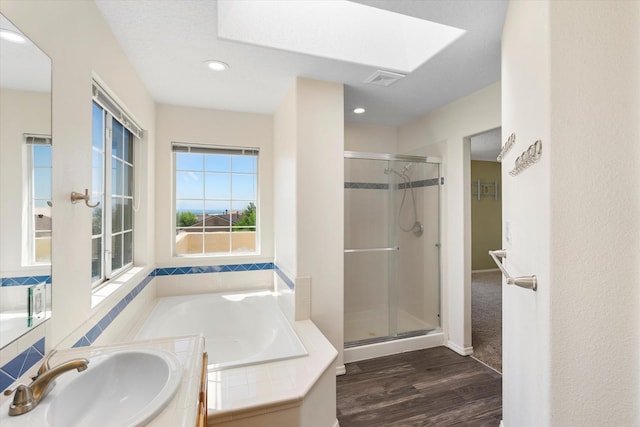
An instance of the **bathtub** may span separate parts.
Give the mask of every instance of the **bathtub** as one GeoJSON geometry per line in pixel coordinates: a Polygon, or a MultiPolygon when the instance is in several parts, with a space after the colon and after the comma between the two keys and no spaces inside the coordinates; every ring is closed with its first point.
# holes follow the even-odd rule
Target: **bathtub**
{"type": "Polygon", "coordinates": [[[159,298],[151,313],[135,336],[137,340],[202,334],[205,338],[205,346],[209,360],[208,370],[212,371],[306,356],[308,353],[279,307],[275,298],[270,291],[244,292],[190,295],[159,298]]]}

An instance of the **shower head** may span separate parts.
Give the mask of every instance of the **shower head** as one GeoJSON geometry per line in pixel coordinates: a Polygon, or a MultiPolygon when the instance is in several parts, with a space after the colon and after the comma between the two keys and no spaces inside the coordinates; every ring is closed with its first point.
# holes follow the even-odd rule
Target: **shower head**
{"type": "Polygon", "coordinates": [[[403,168],[401,172],[399,172],[392,168],[388,167],[384,169],[384,174],[388,175],[391,173],[393,173],[403,178],[403,179],[407,177],[407,172],[412,168],[413,164],[414,163],[407,163],[403,168]]]}
{"type": "Polygon", "coordinates": [[[393,169],[388,167],[384,169],[384,174],[388,175],[391,173],[395,174],[404,179],[404,173],[400,173],[393,169]]]}

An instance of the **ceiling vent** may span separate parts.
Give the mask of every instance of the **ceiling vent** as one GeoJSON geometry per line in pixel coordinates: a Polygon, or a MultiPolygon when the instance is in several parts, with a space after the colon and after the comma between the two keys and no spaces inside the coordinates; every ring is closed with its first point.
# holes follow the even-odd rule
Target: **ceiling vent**
{"type": "Polygon", "coordinates": [[[393,84],[397,81],[405,77],[407,75],[393,72],[378,70],[370,76],[364,80],[364,83],[369,84],[383,86],[389,86],[393,84]]]}

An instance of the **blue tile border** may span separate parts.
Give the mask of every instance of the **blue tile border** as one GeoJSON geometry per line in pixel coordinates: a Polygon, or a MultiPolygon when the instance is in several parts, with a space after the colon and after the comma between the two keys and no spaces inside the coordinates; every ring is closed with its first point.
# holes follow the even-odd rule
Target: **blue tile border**
{"type": "MultiPolygon", "coordinates": [[[[434,179],[429,179],[417,181],[410,182],[410,184],[409,188],[416,188],[434,186],[438,185],[438,178],[432,178],[434,179]]],[[[403,189],[407,186],[403,183],[402,183],[398,185],[398,189],[403,189]]],[[[444,177],[441,177],[443,183],[444,177]]]]}
{"type": "Polygon", "coordinates": [[[274,270],[274,263],[252,263],[250,264],[235,264],[204,266],[168,267],[154,269],[136,286],[126,295],[104,316],[72,346],[74,348],[92,345],[106,329],[116,318],[135,298],[151,281],[155,276],[174,276],[178,275],[244,271],[274,270]]]}
{"type": "Polygon", "coordinates": [[[97,339],[116,318],[135,298],[151,281],[156,275],[156,269],[154,269],[138,284],[126,295],[105,315],[87,332],[75,343],[73,344],[72,348],[88,346],[92,345],[97,339]]]}
{"type": "Polygon", "coordinates": [[[289,288],[289,289],[294,290],[295,286],[294,282],[276,265],[274,265],[274,269],[276,273],[285,283],[289,288]]]}
{"type": "Polygon", "coordinates": [[[345,182],[344,184],[344,188],[347,189],[389,189],[389,184],[385,183],[370,183],[350,182],[345,182]]]}
{"type": "Polygon", "coordinates": [[[168,276],[190,274],[219,273],[224,272],[247,271],[274,270],[274,263],[252,263],[250,264],[226,264],[222,265],[200,266],[173,267],[155,268],[155,276],[168,276]]]}
{"type": "MultiPolygon", "coordinates": [[[[381,183],[370,183],[348,182],[344,182],[344,189],[378,189],[387,190],[391,187],[389,184],[381,183]]],[[[410,188],[416,188],[434,186],[438,185],[438,178],[434,178],[432,179],[428,179],[410,182],[410,188]]],[[[397,189],[404,189],[406,185],[404,183],[396,184],[397,189]]],[[[440,185],[444,185],[444,177],[440,177],[440,185]]]]}
{"type": "Polygon", "coordinates": [[[44,336],[33,345],[0,368],[0,391],[4,391],[6,389],[21,376],[44,357],[45,339],[44,336]]]}
{"type": "Polygon", "coordinates": [[[0,287],[21,286],[29,286],[38,284],[42,283],[51,284],[51,275],[40,275],[38,276],[33,276],[11,277],[6,277],[0,278],[0,287]]]}

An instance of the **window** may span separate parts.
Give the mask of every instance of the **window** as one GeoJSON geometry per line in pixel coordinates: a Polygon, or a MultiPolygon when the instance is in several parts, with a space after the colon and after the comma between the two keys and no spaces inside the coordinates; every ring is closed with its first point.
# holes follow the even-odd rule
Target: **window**
{"type": "Polygon", "coordinates": [[[258,148],[238,148],[186,145],[173,143],[175,179],[175,230],[174,253],[179,256],[188,255],[257,253],[257,210],[258,148]]]}
{"type": "Polygon", "coordinates": [[[92,222],[92,282],[94,286],[133,266],[134,202],[133,191],[134,169],[134,145],[137,137],[142,131],[102,92],[94,86],[94,98],[92,114],[92,178],[91,203],[101,202],[93,209],[92,222]]]}
{"type": "Polygon", "coordinates": [[[28,182],[29,218],[27,243],[28,252],[27,265],[50,264],[51,260],[51,178],[52,174],[51,147],[51,136],[45,135],[25,134],[27,153],[27,160],[30,172],[28,182]]]}

